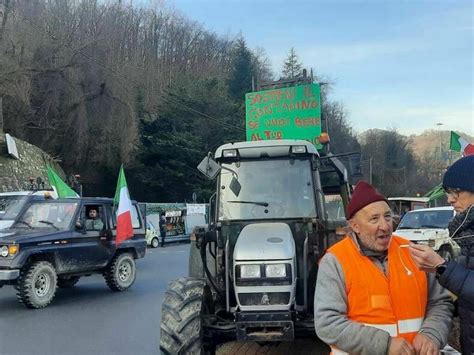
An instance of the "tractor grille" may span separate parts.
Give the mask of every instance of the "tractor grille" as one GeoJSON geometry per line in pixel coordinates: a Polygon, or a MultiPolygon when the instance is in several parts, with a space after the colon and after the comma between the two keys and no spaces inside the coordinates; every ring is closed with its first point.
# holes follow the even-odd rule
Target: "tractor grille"
{"type": "Polygon", "coordinates": [[[269,292],[265,293],[239,293],[238,296],[241,306],[250,306],[257,305],[255,306],[276,305],[285,305],[289,304],[290,300],[290,292],[269,292]]]}

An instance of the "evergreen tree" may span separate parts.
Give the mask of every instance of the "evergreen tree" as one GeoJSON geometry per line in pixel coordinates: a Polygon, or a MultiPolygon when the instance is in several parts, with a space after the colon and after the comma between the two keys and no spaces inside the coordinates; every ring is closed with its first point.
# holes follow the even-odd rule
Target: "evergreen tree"
{"type": "Polygon", "coordinates": [[[283,77],[289,79],[294,78],[300,75],[303,67],[293,47],[292,46],[289,53],[287,58],[284,63],[283,70],[283,77]]]}
{"type": "Polygon", "coordinates": [[[198,201],[207,201],[215,189],[215,181],[210,181],[195,169],[202,158],[224,143],[244,140],[244,120],[235,113],[240,111],[235,102],[227,96],[225,84],[216,78],[207,78],[193,83],[168,89],[159,107],[154,107],[155,112],[149,114],[143,106],[141,94],[137,95],[135,108],[137,116],[140,117],[140,140],[137,152],[137,159],[129,166],[130,170],[128,177],[130,189],[134,192],[134,198],[144,201],[163,202],[174,202],[190,200],[193,192],[197,193],[198,201]]]}
{"type": "MultiPolygon", "coordinates": [[[[140,146],[137,156],[137,160],[133,166],[129,175],[129,186],[135,192],[134,197],[143,201],[161,201],[174,202],[186,200],[195,189],[199,179],[195,167],[203,155],[201,138],[195,135],[197,120],[193,120],[188,112],[178,105],[169,104],[165,102],[159,109],[158,116],[154,120],[140,119],[140,146]]],[[[188,106],[195,106],[187,101],[188,106]]]]}
{"type": "Polygon", "coordinates": [[[233,99],[239,102],[244,102],[245,93],[252,91],[252,77],[255,73],[254,62],[251,51],[247,47],[244,38],[239,38],[235,45],[232,61],[232,66],[229,78],[227,82],[228,86],[229,96],[233,99]]]}

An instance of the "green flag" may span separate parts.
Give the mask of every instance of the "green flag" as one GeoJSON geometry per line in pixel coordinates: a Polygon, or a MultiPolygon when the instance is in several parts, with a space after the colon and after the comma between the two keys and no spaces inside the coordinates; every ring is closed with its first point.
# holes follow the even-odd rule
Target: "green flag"
{"type": "Polygon", "coordinates": [[[50,185],[56,192],[58,196],[58,198],[67,198],[71,197],[75,198],[79,197],[77,193],[70,188],[58,175],[50,166],[47,166],[47,173],[50,185]]]}
{"type": "Polygon", "coordinates": [[[456,133],[452,131],[451,130],[450,145],[450,149],[456,151],[460,152],[461,150],[461,144],[458,140],[462,137],[456,133]]]}
{"type": "Polygon", "coordinates": [[[129,195],[127,183],[124,172],[123,165],[124,164],[122,164],[119,171],[119,175],[117,183],[116,190],[114,197],[114,205],[118,206],[120,201],[122,189],[127,189],[127,194],[129,199],[129,195]]]}

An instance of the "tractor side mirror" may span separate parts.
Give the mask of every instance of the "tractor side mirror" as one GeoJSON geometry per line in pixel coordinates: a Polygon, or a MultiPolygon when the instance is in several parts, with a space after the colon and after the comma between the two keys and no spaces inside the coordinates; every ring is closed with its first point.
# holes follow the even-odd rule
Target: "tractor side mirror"
{"type": "Polygon", "coordinates": [[[211,180],[215,178],[219,172],[220,172],[221,168],[217,162],[212,159],[211,153],[207,153],[209,154],[201,161],[197,167],[198,170],[211,180]]]}

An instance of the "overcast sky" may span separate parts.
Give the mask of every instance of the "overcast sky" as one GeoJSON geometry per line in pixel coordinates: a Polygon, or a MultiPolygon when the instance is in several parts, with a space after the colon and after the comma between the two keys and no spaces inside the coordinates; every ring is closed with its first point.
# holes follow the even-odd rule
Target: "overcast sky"
{"type": "Polygon", "coordinates": [[[442,123],[443,130],[454,130],[474,135],[473,94],[473,35],[474,1],[373,0],[360,1],[350,0],[319,1],[315,0],[166,0],[166,4],[182,13],[187,17],[200,23],[207,29],[228,38],[234,38],[241,32],[250,48],[263,47],[271,61],[274,74],[280,75],[283,61],[293,46],[305,66],[335,83],[330,98],[343,102],[349,114],[349,120],[358,132],[371,128],[396,128],[403,134],[420,133],[427,129],[438,129],[437,123],[442,123]]]}

